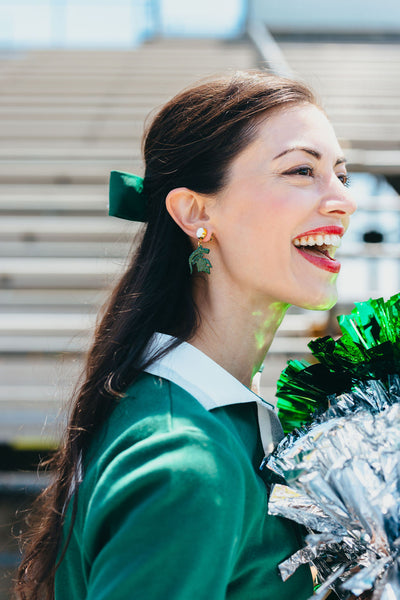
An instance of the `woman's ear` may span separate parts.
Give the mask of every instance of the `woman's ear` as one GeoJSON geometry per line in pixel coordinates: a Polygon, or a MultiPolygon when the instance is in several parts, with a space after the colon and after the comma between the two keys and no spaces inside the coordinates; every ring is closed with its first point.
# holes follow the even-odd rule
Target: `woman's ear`
{"type": "Polygon", "coordinates": [[[203,241],[207,242],[211,237],[211,233],[209,223],[210,218],[207,212],[207,204],[205,195],[196,193],[186,188],[176,188],[170,191],[166,198],[166,207],[168,212],[180,228],[189,236],[195,239],[197,238],[196,232],[200,227],[204,227],[208,231],[203,241]]]}

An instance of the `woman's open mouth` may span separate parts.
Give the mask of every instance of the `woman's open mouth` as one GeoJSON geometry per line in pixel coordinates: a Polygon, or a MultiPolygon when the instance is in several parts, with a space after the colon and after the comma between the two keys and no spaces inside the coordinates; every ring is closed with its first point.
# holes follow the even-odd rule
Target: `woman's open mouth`
{"type": "Polygon", "coordinates": [[[328,227],[323,229],[324,233],[320,230],[316,230],[312,233],[308,232],[297,237],[293,240],[293,244],[303,257],[318,267],[333,273],[338,273],[342,265],[334,257],[335,253],[341,242],[341,236],[344,232],[339,228],[328,227]]]}

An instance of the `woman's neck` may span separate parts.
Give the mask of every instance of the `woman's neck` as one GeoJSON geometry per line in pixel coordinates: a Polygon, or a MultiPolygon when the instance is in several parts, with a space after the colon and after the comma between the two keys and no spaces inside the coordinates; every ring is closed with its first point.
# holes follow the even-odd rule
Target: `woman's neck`
{"type": "Polygon", "coordinates": [[[211,358],[246,386],[250,388],[254,374],[258,372],[289,305],[275,302],[256,302],[246,299],[241,293],[240,299],[225,295],[222,302],[220,293],[214,300],[209,294],[199,293],[195,297],[200,313],[200,325],[192,338],[188,341],[211,358]]]}

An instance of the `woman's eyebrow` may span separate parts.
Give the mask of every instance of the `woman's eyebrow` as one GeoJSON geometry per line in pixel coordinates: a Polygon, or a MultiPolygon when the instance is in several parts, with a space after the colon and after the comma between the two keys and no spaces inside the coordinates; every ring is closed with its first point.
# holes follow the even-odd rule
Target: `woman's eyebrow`
{"type": "MultiPolygon", "coordinates": [[[[322,156],[320,152],[312,148],[300,146],[295,146],[288,148],[283,151],[276,156],[272,159],[275,160],[291,152],[298,151],[302,151],[309,154],[318,160],[320,160],[322,156]]],[[[335,163],[335,166],[348,162],[344,156],[340,156],[335,163]]]]}

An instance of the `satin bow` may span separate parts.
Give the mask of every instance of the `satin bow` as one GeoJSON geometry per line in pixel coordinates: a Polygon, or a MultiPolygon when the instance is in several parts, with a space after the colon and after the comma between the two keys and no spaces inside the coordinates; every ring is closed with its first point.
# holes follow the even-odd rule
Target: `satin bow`
{"type": "Polygon", "coordinates": [[[142,177],[121,171],[111,171],[109,185],[109,215],[132,221],[141,222],[146,222],[146,216],[147,210],[146,201],[146,197],[143,190],[143,185],[144,181],[142,177]]]}

